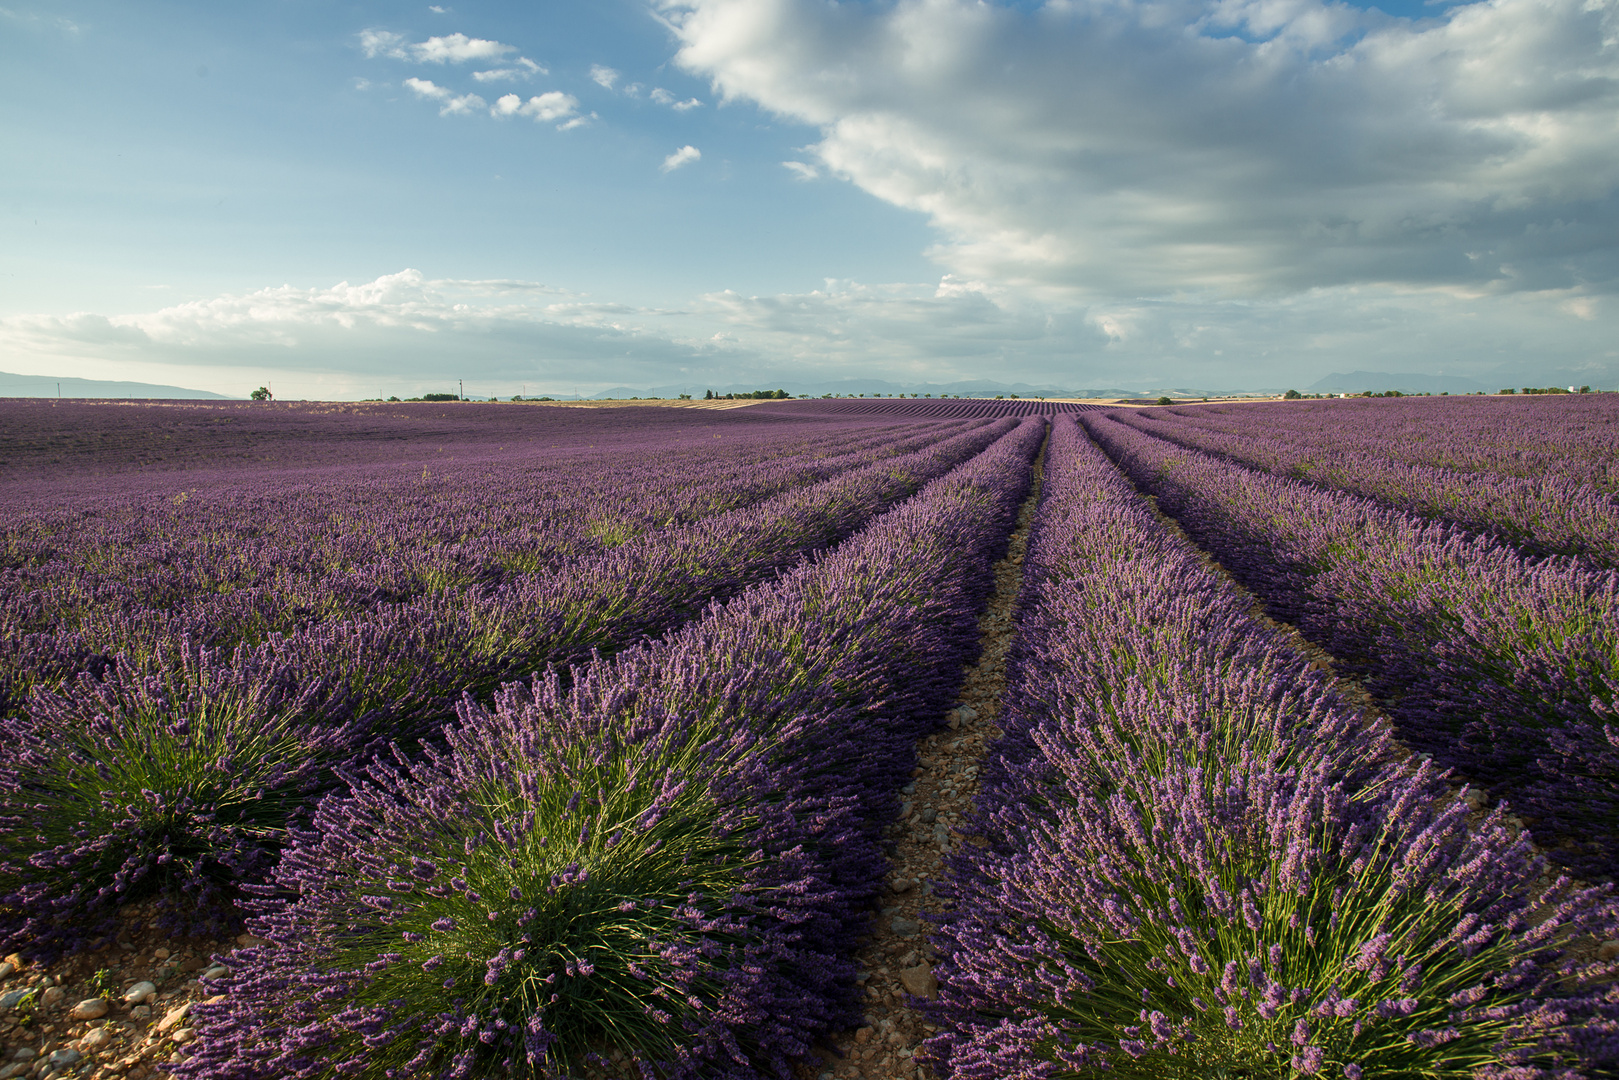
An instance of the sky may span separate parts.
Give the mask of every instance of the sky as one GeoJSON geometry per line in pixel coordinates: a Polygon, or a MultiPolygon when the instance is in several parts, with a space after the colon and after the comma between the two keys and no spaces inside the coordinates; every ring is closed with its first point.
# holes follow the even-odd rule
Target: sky
{"type": "Polygon", "coordinates": [[[684,0],[427,4],[268,0],[254,4],[0,0],[0,372],[159,382],[240,396],[268,382],[280,398],[360,398],[458,389],[480,395],[595,393],[607,388],[828,387],[863,378],[917,386],[981,379],[1059,387],[1252,389],[1307,385],[1330,373],[1362,370],[1459,376],[1508,385],[1619,383],[1619,0],[1413,0],[1361,5],[1313,0],[684,0]]]}

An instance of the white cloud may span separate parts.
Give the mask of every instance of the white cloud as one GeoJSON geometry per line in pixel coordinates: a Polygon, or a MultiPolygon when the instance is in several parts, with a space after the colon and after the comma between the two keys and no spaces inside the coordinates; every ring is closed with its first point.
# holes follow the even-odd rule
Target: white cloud
{"type": "Polygon", "coordinates": [[[620,77],[620,73],[614,69],[597,64],[591,66],[590,73],[591,79],[604,88],[611,90],[620,77]]]}
{"type": "MultiPolygon", "coordinates": [[[[476,60],[501,60],[506,54],[516,52],[516,47],[485,39],[472,38],[460,33],[443,36],[433,36],[422,42],[410,43],[403,35],[386,30],[368,29],[359,34],[360,48],[368,58],[381,57],[439,64],[460,63],[476,60]]],[[[519,59],[519,63],[533,63],[519,59]]]]}
{"type": "Polygon", "coordinates": [[[525,57],[519,57],[516,62],[516,67],[499,68],[472,72],[473,79],[480,82],[488,82],[504,80],[525,79],[535,74],[548,74],[548,69],[525,57]]]}
{"type": "Polygon", "coordinates": [[[475,94],[466,94],[458,95],[448,88],[436,85],[432,81],[411,77],[404,80],[403,84],[422,98],[441,102],[440,115],[466,114],[476,109],[483,109],[486,105],[485,100],[475,94]]]}
{"type": "Polygon", "coordinates": [[[551,91],[531,98],[525,103],[517,94],[507,94],[498,99],[491,110],[492,115],[506,116],[519,115],[532,117],[536,122],[554,121],[572,116],[578,108],[578,99],[559,91],[551,91]]]}
{"type": "Polygon", "coordinates": [[[590,122],[598,118],[596,113],[592,112],[587,116],[581,116],[571,119],[564,123],[557,126],[557,131],[568,131],[581,127],[588,126],[590,122]]]}
{"type": "Polygon", "coordinates": [[[428,10],[436,14],[444,14],[448,13],[448,9],[439,5],[429,5],[428,10]]]}
{"type": "Polygon", "coordinates": [[[435,63],[460,63],[472,60],[499,59],[508,53],[516,51],[515,47],[490,40],[470,38],[460,32],[451,35],[430,37],[424,42],[411,46],[411,52],[414,58],[420,61],[435,63]]]}
{"type": "Polygon", "coordinates": [[[667,173],[701,159],[701,153],[698,149],[690,145],[685,145],[665,158],[660,167],[662,172],[667,173]]]}
{"type": "Polygon", "coordinates": [[[795,179],[802,181],[816,180],[820,174],[816,168],[806,163],[797,161],[783,161],[782,165],[794,174],[795,179]]]}
{"type": "Polygon", "coordinates": [[[361,49],[368,58],[375,58],[381,56],[406,60],[410,55],[406,50],[406,40],[403,35],[384,30],[368,29],[361,32],[359,36],[361,49]]]}
{"type": "Polygon", "coordinates": [[[1327,0],[1051,0],[1034,10],[967,0],[902,0],[865,6],[809,0],[664,0],[664,13],[681,38],[680,66],[711,79],[717,93],[820,128],[819,164],[889,203],[927,214],[942,238],[931,254],[959,275],[1088,297],[1279,296],[1361,283],[1479,293],[1619,286],[1619,0],[1479,0],[1415,22],[1327,0]]]}
{"type": "Polygon", "coordinates": [[[703,104],[699,99],[693,98],[682,101],[677,99],[672,93],[660,87],[652,90],[649,97],[655,103],[673,108],[675,111],[682,112],[699,107],[703,104]]]}

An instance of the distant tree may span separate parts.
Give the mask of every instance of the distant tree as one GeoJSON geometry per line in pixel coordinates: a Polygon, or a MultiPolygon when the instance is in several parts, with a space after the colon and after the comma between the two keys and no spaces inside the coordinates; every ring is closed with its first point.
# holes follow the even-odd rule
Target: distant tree
{"type": "Polygon", "coordinates": [[[1512,388],[1504,388],[1500,390],[1500,394],[1505,395],[1516,395],[1516,390],[1512,388]]]}
{"type": "Polygon", "coordinates": [[[459,395],[452,393],[429,393],[422,395],[421,400],[425,402],[443,402],[456,401],[460,400],[459,395]]]}
{"type": "Polygon", "coordinates": [[[1161,406],[1166,405],[1172,405],[1174,402],[1169,396],[1161,396],[1157,399],[1156,404],[1161,406]]]}
{"type": "Polygon", "coordinates": [[[705,396],[704,400],[715,400],[715,395],[711,388],[705,392],[705,396]]]}
{"type": "Polygon", "coordinates": [[[252,401],[267,401],[272,400],[272,395],[270,390],[266,386],[261,386],[251,392],[250,397],[252,401]]]}
{"type": "Polygon", "coordinates": [[[1589,385],[1583,385],[1579,387],[1577,392],[1581,394],[1587,394],[1591,392],[1591,389],[1589,385]]]}
{"type": "Polygon", "coordinates": [[[391,396],[386,400],[389,402],[398,402],[402,399],[395,395],[396,396],[391,396]]]}
{"type": "Polygon", "coordinates": [[[691,395],[687,393],[680,393],[678,399],[681,400],[691,400],[691,395]]]}
{"type": "Polygon", "coordinates": [[[1289,389],[1283,396],[1285,400],[1295,400],[1300,399],[1302,395],[1297,390],[1289,389]]]}

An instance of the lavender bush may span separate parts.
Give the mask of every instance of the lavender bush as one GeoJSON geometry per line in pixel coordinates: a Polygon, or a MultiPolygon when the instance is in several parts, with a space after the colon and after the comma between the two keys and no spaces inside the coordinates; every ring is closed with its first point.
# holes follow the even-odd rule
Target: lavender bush
{"type": "Polygon", "coordinates": [[[102,939],[114,930],[116,905],[156,894],[163,900],[163,920],[174,932],[217,932],[240,921],[232,905],[237,883],[264,878],[289,822],[312,797],[336,783],[333,770],[358,758],[375,738],[370,720],[339,687],[314,676],[275,646],[237,649],[230,657],[183,642],[164,651],[165,664],[153,674],[118,664],[98,678],[86,673],[53,693],[35,689],[27,717],[0,722],[8,750],[0,766],[0,948],[44,957],[102,939]]]}
{"type": "Polygon", "coordinates": [[[806,1051],[806,1032],[826,1023],[835,982],[853,979],[816,938],[813,916],[835,899],[816,862],[800,851],[812,816],[826,844],[846,839],[848,811],[759,800],[785,787],[754,734],[683,716],[590,730],[530,727],[515,713],[470,711],[445,754],[414,766],[374,766],[349,800],[327,803],[278,876],[301,891],[298,903],[255,924],[277,944],[238,957],[251,973],[232,982],[234,1015],[209,1029],[204,1049],[182,1072],[207,1075],[302,1076],[344,1074],[430,1076],[571,1074],[616,1049],[668,1075],[693,1075],[704,1061],[725,1074],[748,1074],[748,1060],[783,1061],[806,1051]]]}
{"type": "Polygon", "coordinates": [[[1128,777],[1105,799],[1073,788],[1050,794],[1043,819],[1020,836],[1027,845],[1017,858],[983,858],[960,893],[963,913],[948,927],[942,1016],[955,1029],[935,1046],[957,1080],[1021,1075],[1058,1077],[1106,1067],[1112,1075],[1155,1078],[1208,1076],[1515,1077],[1592,1075],[1581,1066],[1613,1063],[1619,1050],[1619,1004],[1592,984],[1611,981],[1619,965],[1579,960],[1561,948],[1569,938],[1612,934],[1616,920],[1605,890],[1574,890],[1565,878],[1539,896],[1544,864],[1495,817],[1470,829],[1459,801],[1434,814],[1432,777],[1421,772],[1359,799],[1315,770],[1279,771],[1243,757],[1206,769],[1181,765],[1128,777]]]}
{"type": "Polygon", "coordinates": [[[1001,740],[994,746],[970,830],[986,838],[953,857],[955,907],[934,940],[943,955],[936,1017],[945,1029],[928,1045],[944,1075],[964,1080],[1087,1075],[1103,1069],[1120,1076],[1574,1076],[1619,1054],[1619,996],[1597,987],[1617,970],[1563,951],[1574,937],[1611,935],[1618,917],[1607,891],[1546,882],[1544,862],[1502,827],[1503,810],[1469,828],[1463,803],[1446,799],[1431,767],[1402,767],[1385,723],[1362,716],[1280,636],[1251,617],[1247,601],[1202,564],[1195,549],[1170,533],[1070,419],[1058,419],[1051,439],[1044,494],[1030,546],[1001,740]]]}

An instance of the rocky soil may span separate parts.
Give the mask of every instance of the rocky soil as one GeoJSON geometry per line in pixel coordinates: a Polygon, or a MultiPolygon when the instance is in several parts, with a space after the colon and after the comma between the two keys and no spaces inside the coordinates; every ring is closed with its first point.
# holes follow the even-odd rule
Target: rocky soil
{"type": "Polygon", "coordinates": [[[123,926],[112,946],[45,965],[25,962],[16,954],[0,960],[0,1080],[69,1077],[141,1079],[156,1075],[160,1065],[180,1059],[194,1034],[186,1019],[191,1005],[209,997],[208,981],[227,973],[213,958],[250,939],[172,939],[157,930],[146,905],[130,905],[120,913],[123,926]]]}

